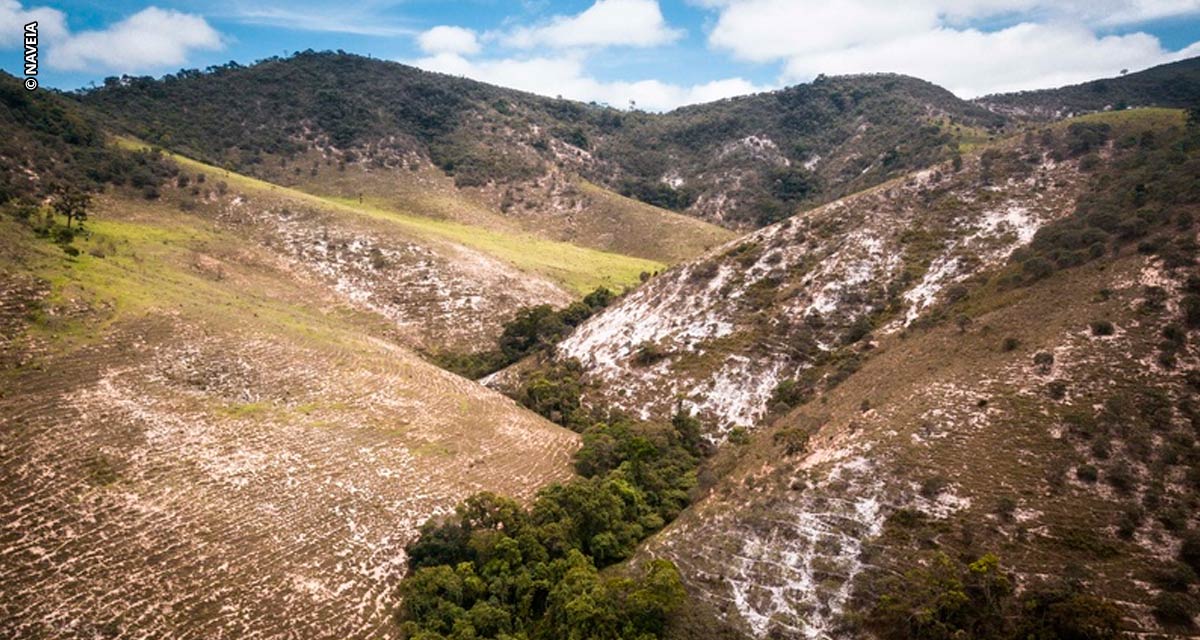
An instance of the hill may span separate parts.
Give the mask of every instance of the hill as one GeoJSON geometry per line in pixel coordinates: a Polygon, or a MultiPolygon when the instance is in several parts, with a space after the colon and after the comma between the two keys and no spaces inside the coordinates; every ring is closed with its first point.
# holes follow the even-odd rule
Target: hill
{"type": "MultiPolygon", "coordinates": [[[[1200,371],[1195,342],[1200,323],[1200,277],[1196,265],[1200,132],[1175,110],[1133,110],[1066,121],[983,147],[956,166],[942,164],[773,225],[666,272],[587,322],[558,347],[559,358],[579,360],[585,397],[652,418],[692,408],[723,447],[701,473],[703,498],[643,549],[640,557],[672,559],[707,614],[751,637],[917,637],[960,629],[970,637],[1072,637],[1105,619],[1143,637],[1178,637],[1192,626],[1190,548],[1196,527],[1196,396],[1200,371]]],[[[678,637],[704,637],[705,615],[699,612],[678,637]]]]}
{"type": "Polygon", "coordinates": [[[391,637],[393,592],[406,564],[404,549],[425,520],[484,488],[528,499],[543,484],[571,476],[569,462],[579,438],[496,394],[426,363],[407,346],[414,335],[461,341],[491,321],[470,315],[471,289],[479,312],[501,314],[499,288],[515,303],[571,298],[561,289],[494,258],[348,207],[337,207],[185,161],[105,144],[102,132],[70,103],[50,94],[5,93],[0,115],[4,130],[3,184],[16,195],[0,207],[0,522],[1,635],[6,637],[195,636],[391,637]],[[373,268],[400,281],[369,275],[373,268]]]}
{"type": "Polygon", "coordinates": [[[1200,104],[1200,56],[1124,75],[1053,89],[984,96],[973,101],[977,104],[1002,115],[1045,121],[1093,112],[1139,107],[1189,108],[1200,104]]]}
{"type": "MultiPolygon", "coordinates": [[[[104,87],[79,95],[80,102],[107,115],[133,135],[206,162],[277,182],[287,178],[317,194],[341,179],[335,172],[358,170],[348,191],[383,195],[433,166],[454,180],[459,198],[497,210],[529,230],[545,227],[557,238],[571,237],[587,246],[609,249],[605,235],[624,235],[623,220],[652,213],[578,186],[576,175],[612,191],[733,228],[761,226],[789,215],[795,208],[855,191],[953,154],[959,141],[985,138],[1005,120],[926,82],[899,76],[822,78],[810,85],[656,114],[550,99],[347,54],[305,52],[286,59],[270,59],[247,68],[232,64],[201,71],[185,71],[162,78],[111,78],[104,87]],[[597,198],[624,213],[602,232],[588,228],[584,214],[597,198]]],[[[641,256],[660,260],[667,257],[648,248],[641,256]]],[[[688,241],[682,232],[666,245],[688,241]]]]}

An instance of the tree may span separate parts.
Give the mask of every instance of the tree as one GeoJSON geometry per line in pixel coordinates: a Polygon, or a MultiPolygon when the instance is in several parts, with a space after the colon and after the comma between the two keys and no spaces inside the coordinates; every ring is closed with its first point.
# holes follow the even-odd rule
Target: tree
{"type": "Polygon", "coordinates": [[[56,195],[52,203],[52,207],[55,212],[67,218],[67,228],[71,228],[72,220],[78,221],[81,225],[87,219],[90,202],[90,196],[85,193],[72,189],[65,189],[56,195]]]}

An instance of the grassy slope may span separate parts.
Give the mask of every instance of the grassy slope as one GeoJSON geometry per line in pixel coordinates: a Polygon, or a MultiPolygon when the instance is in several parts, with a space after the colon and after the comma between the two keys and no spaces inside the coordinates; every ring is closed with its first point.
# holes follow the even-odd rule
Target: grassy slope
{"type": "MultiPolygon", "coordinates": [[[[640,273],[657,271],[666,266],[662,263],[544,239],[526,233],[482,228],[451,220],[415,215],[373,202],[359,203],[352,198],[319,196],[218,169],[197,161],[177,155],[171,155],[179,164],[188,169],[214,173],[237,187],[250,193],[270,192],[274,197],[285,197],[299,202],[356,216],[366,216],[393,224],[418,237],[463,245],[500,259],[522,270],[550,279],[580,295],[603,285],[616,291],[637,284],[640,273]]],[[[121,138],[121,144],[137,148],[142,143],[121,138]]]]}
{"type": "Polygon", "coordinates": [[[98,200],[76,259],[9,219],[0,220],[0,272],[5,274],[0,310],[5,329],[0,388],[0,544],[3,554],[0,636],[121,634],[218,636],[297,633],[311,637],[389,637],[392,589],[403,566],[402,547],[423,520],[483,488],[527,497],[540,485],[566,476],[576,436],[473,384],[436,368],[389,341],[391,323],[347,304],[341,295],[293,270],[273,252],[238,233],[159,203],[109,194],[98,200]]]}
{"type": "Polygon", "coordinates": [[[453,221],[498,232],[536,237],[668,264],[689,259],[732,238],[734,233],[703,221],[627,198],[581,179],[573,179],[576,207],[568,211],[551,210],[543,203],[526,206],[520,202],[501,214],[496,195],[487,189],[457,189],[452,179],[436,168],[414,161],[409,170],[383,170],[353,163],[340,170],[323,163],[320,153],[308,152],[288,165],[304,168],[317,165],[315,176],[307,169],[297,172],[282,169],[269,171],[270,181],[315,195],[340,199],[356,204],[359,197],[376,208],[396,212],[418,212],[423,217],[453,221]]]}

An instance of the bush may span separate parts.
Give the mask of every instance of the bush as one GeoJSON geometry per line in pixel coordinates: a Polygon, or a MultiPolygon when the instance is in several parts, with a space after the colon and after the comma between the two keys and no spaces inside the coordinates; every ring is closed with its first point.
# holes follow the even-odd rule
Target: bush
{"type": "Polygon", "coordinates": [[[1083,482],[1092,483],[1096,482],[1099,477],[1098,471],[1093,465],[1080,465],[1076,470],[1076,477],[1083,482]]]}
{"type": "Polygon", "coordinates": [[[1034,364],[1041,373],[1049,373],[1054,363],[1054,356],[1050,352],[1042,351],[1035,354],[1033,361],[1034,364]]]}
{"type": "Polygon", "coordinates": [[[668,357],[670,354],[655,343],[649,342],[644,342],[639,344],[635,350],[632,361],[635,366],[644,367],[653,365],[668,357]]]}
{"type": "Polygon", "coordinates": [[[1183,297],[1181,301],[1181,306],[1187,325],[1192,328],[1200,328],[1200,295],[1192,294],[1188,294],[1183,297]]]}
{"type": "Polygon", "coordinates": [[[1006,337],[1003,341],[1001,347],[1003,352],[1010,352],[1015,350],[1019,347],[1020,343],[1018,339],[1014,337],[1006,337]]]}
{"type": "Polygon", "coordinates": [[[514,318],[505,324],[495,348],[473,353],[439,352],[429,355],[432,361],[443,368],[468,378],[477,379],[498,371],[532,354],[548,351],[569,334],[571,330],[611,303],[614,297],[607,288],[601,287],[562,309],[556,310],[546,304],[520,309],[514,318]]]}
{"type": "Polygon", "coordinates": [[[1190,628],[1194,626],[1193,617],[1196,613],[1196,604],[1188,594],[1171,592],[1163,592],[1155,596],[1152,602],[1154,616],[1162,624],[1173,627],[1190,628]]]}
{"type": "Polygon", "coordinates": [[[1100,320],[1096,321],[1092,321],[1089,326],[1093,335],[1098,336],[1112,336],[1115,332],[1115,328],[1112,322],[1105,320],[1100,320]]]}
{"type": "Polygon", "coordinates": [[[1199,574],[1200,572],[1200,531],[1190,531],[1183,539],[1179,554],[1179,560],[1190,567],[1199,574]]]}
{"type": "Polygon", "coordinates": [[[744,445],[749,444],[750,440],[749,432],[743,427],[736,427],[730,431],[728,435],[728,441],[733,444],[738,445],[744,445]]]}

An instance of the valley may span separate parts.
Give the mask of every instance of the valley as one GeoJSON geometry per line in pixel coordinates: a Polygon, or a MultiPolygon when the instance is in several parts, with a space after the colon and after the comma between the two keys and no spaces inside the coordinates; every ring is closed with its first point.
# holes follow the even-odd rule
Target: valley
{"type": "Polygon", "coordinates": [[[1179,638],[1196,636],[1200,394],[1200,107],[1194,106],[1195,59],[1104,81],[1106,95],[1139,98],[1122,106],[1097,102],[1091,85],[966,101],[925,81],[887,74],[840,77],[658,114],[546,98],[358,56],[311,52],[153,79],[126,77],[78,94],[25,94],[12,76],[0,83],[0,407],[0,637],[509,638],[1179,638]]]}

